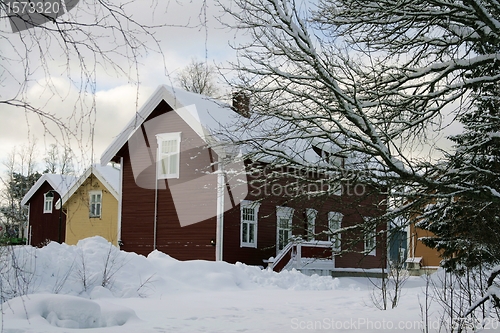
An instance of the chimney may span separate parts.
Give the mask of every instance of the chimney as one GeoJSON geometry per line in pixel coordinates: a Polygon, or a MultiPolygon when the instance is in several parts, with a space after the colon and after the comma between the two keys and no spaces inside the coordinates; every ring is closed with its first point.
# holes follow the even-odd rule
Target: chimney
{"type": "Polygon", "coordinates": [[[233,110],[244,117],[249,118],[250,118],[250,98],[245,92],[241,91],[237,92],[233,92],[233,110]]]}

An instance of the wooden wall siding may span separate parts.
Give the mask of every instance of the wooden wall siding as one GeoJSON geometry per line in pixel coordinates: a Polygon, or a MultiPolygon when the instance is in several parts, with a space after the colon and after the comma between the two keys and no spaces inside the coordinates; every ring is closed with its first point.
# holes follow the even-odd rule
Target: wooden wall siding
{"type": "Polygon", "coordinates": [[[332,249],[330,248],[314,247],[302,247],[301,252],[301,256],[305,258],[320,258],[331,259],[332,257],[332,249]]]}
{"type": "MultiPolygon", "coordinates": [[[[131,141],[137,139],[132,136],[125,148],[120,150],[124,157],[123,174],[122,215],[122,233],[123,249],[146,255],[152,251],[154,242],[153,235],[154,231],[155,193],[154,187],[156,174],[155,165],[151,165],[151,155],[155,160],[157,143],[155,135],[160,133],[181,132],[180,179],[158,180],[157,233],[157,249],[181,260],[194,259],[215,260],[215,248],[210,241],[216,237],[216,175],[209,176],[207,188],[203,189],[198,181],[204,176],[210,164],[210,155],[203,142],[191,128],[174,112],[169,112],[170,108],[166,103],[161,102],[152,114],[162,117],[145,124],[144,128],[152,151],[146,149],[129,152],[131,141]],[[195,220],[201,216],[209,216],[199,223],[181,227],[177,208],[189,213],[185,216],[195,220]],[[131,154],[134,154],[134,166],[144,170],[135,179],[131,163],[131,154]],[[173,199],[172,192],[175,196],[175,206],[173,199]]],[[[134,135],[142,135],[143,131],[138,132],[134,135]]]]}
{"type": "MultiPolygon", "coordinates": [[[[225,212],[224,221],[224,241],[223,260],[233,263],[238,261],[253,265],[265,266],[264,260],[276,256],[276,206],[288,206],[294,208],[292,232],[294,236],[302,235],[306,239],[307,227],[306,208],[313,208],[318,210],[315,227],[316,240],[327,240],[329,236],[323,232],[328,231],[328,212],[339,212],[344,215],[342,223],[343,227],[355,225],[362,222],[362,216],[378,216],[385,212],[385,206],[379,205],[384,196],[379,194],[372,189],[367,188],[366,195],[362,197],[354,195],[330,196],[326,198],[304,198],[296,199],[273,195],[271,191],[261,191],[251,190],[246,199],[261,202],[258,217],[257,248],[240,247],[240,208],[225,212]]],[[[336,258],[336,267],[345,268],[361,267],[366,268],[376,268],[385,266],[384,257],[384,251],[386,251],[385,240],[380,235],[377,239],[379,246],[375,256],[366,256],[360,253],[346,253],[336,258]]],[[[361,231],[342,235],[342,249],[346,250],[348,244],[360,238],[361,231]]],[[[352,251],[363,251],[364,243],[361,241],[351,245],[352,251]]],[[[320,258],[325,258],[324,248],[317,253],[312,250],[310,254],[320,258]]],[[[378,225],[377,232],[385,229],[385,225],[378,225]]],[[[280,183],[284,184],[284,180],[280,183]]]]}
{"type": "Polygon", "coordinates": [[[72,196],[65,205],[67,212],[66,237],[66,244],[74,245],[80,240],[89,237],[98,235],[103,237],[116,246],[118,245],[117,234],[118,208],[118,201],[92,173],[72,196]],[[89,215],[89,190],[102,190],[102,195],[101,218],[91,218],[89,215]]]}
{"type": "MultiPolygon", "coordinates": [[[[28,202],[29,204],[29,222],[31,227],[30,231],[31,235],[31,245],[40,247],[47,243],[47,241],[58,241],[59,237],[59,216],[60,212],[53,207],[52,213],[43,213],[44,207],[44,194],[53,189],[48,182],[44,182],[28,202]]],[[[61,241],[65,242],[65,228],[66,216],[63,211],[62,216],[61,241]]],[[[55,193],[53,204],[55,204],[59,199],[59,195],[55,193]]]]}
{"type": "MultiPolygon", "coordinates": [[[[198,259],[215,260],[215,249],[210,243],[216,236],[216,197],[215,186],[209,186],[203,192],[198,183],[185,183],[185,179],[194,180],[202,177],[200,170],[208,171],[211,160],[209,150],[203,147],[203,142],[179,116],[173,112],[165,102],[161,102],[147,120],[158,118],[137,131],[136,135],[147,134],[150,147],[157,148],[155,134],[173,132],[182,132],[181,143],[181,159],[180,180],[159,181],[157,224],[157,249],[181,260],[198,259]],[[200,212],[207,212],[207,219],[199,223],[181,227],[172,194],[179,193],[178,188],[182,188],[183,198],[174,201],[176,206],[190,210],[194,217],[199,216],[200,212]]],[[[239,261],[247,264],[265,266],[264,260],[276,256],[276,206],[289,206],[295,208],[293,223],[293,235],[306,235],[305,208],[317,208],[316,232],[326,231],[328,226],[327,213],[332,211],[344,213],[343,226],[353,225],[362,222],[362,216],[377,216],[386,209],[378,204],[383,196],[368,193],[361,198],[354,196],[331,196],[325,199],[293,200],[285,196],[275,195],[254,190],[246,196],[248,200],[262,200],[258,217],[257,248],[240,247],[240,205],[224,213],[224,231],[223,260],[232,263],[239,261]]],[[[123,249],[146,255],[153,250],[153,244],[155,201],[155,166],[151,165],[156,156],[155,149],[151,152],[146,149],[136,150],[144,139],[132,136],[128,143],[118,152],[115,161],[123,157],[122,231],[123,249]],[[134,167],[143,171],[134,177],[129,149],[134,156],[134,167]]],[[[385,249],[385,240],[379,239],[382,246],[375,256],[365,256],[354,253],[346,253],[336,259],[336,267],[380,267],[385,249]]],[[[342,235],[343,247],[350,238],[354,239],[359,238],[359,233],[342,235]]],[[[363,241],[353,245],[355,250],[363,250],[363,241]]],[[[325,240],[329,237],[325,234],[317,236],[317,240],[325,240]]],[[[216,186],[216,177],[207,182],[216,186]]],[[[212,151],[212,159],[217,158],[212,151]]]]}
{"type": "MultiPolygon", "coordinates": [[[[162,100],[158,105],[145,120],[137,118],[137,121],[136,126],[140,126],[143,121],[145,122],[165,113],[172,110],[172,109],[166,102],[162,100]]],[[[112,160],[112,161],[116,163],[120,163],[120,157],[124,157],[129,154],[128,153],[128,146],[126,143],[117,153],[112,160]]],[[[136,130],[140,131],[143,129],[139,128],[136,130]]]]}
{"type": "MultiPolygon", "coordinates": [[[[240,224],[240,207],[238,206],[234,209],[225,212],[224,217],[224,229],[223,260],[230,263],[242,262],[247,264],[254,265],[265,266],[263,260],[276,256],[276,218],[275,207],[276,203],[271,202],[272,198],[263,202],[259,208],[257,230],[257,248],[247,247],[241,247],[240,224]]],[[[246,199],[252,199],[250,196],[246,199]]]]}
{"type": "Polygon", "coordinates": [[[435,234],[429,231],[415,227],[413,222],[410,226],[410,245],[409,250],[408,257],[421,257],[422,259],[420,265],[423,267],[432,266],[436,267],[440,265],[441,259],[441,252],[433,248],[428,247],[422,243],[419,239],[423,237],[435,237],[435,234]]]}
{"type": "Polygon", "coordinates": [[[146,189],[136,186],[129,156],[125,155],[123,163],[122,211],[121,239],[124,244],[121,249],[146,255],[153,250],[153,233],[154,203],[155,201],[154,190],[146,189]]]}

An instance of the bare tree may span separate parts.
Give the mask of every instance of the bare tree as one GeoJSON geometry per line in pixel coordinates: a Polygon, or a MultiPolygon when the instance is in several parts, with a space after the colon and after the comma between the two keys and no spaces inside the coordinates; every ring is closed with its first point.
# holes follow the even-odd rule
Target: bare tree
{"type": "Polygon", "coordinates": [[[83,0],[45,1],[43,8],[37,5],[37,1],[33,2],[34,6],[22,9],[22,3],[0,0],[0,16],[7,24],[0,26],[0,47],[2,51],[0,55],[0,82],[5,88],[0,96],[0,107],[11,112],[24,112],[37,115],[47,134],[55,138],[60,146],[78,145],[82,151],[93,145],[88,142],[93,140],[91,129],[96,119],[95,93],[98,89],[98,83],[106,76],[123,77],[138,88],[139,80],[139,59],[152,52],[162,53],[154,31],[165,24],[152,25],[150,15],[146,24],[140,17],[132,15],[138,6],[144,7],[144,3],[137,1],[130,1],[126,3],[118,3],[108,0],[83,0]],[[64,116],[47,110],[46,105],[51,100],[62,102],[67,100],[74,105],[66,109],[64,116]],[[41,94],[33,96],[33,89],[39,89],[43,94],[43,100],[39,101],[41,94]],[[69,93],[76,90],[77,98],[69,93]]]}
{"type": "Polygon", "coordinates": [[[215,97],[218,92],[218,89],[216,83],[216,70],[214,66],[210,66],[205,62],[193,58],[190,63],[184,69],[180,71],[176,78],[176,80],[184,90],[208,96],[215,97]]]}
{"type": "MultiPolygon", "coordinates": [[[[291,121],[305,133],[329,143],[347,152],[359,152],[373,160],[372,169],[364,169],[372,174],[376,171],[388,171],[376,177],[391,180],[407,179],[429,187],[442,185],[439,180],[429,176],[434,171],[430,164],[409,154],[412,145],[420,145],[426,141],[429,127],[438,132],[447,107],[454,103],[459,104],[453,111],[459,113],[472,104],[471,88],[487,82],[498,81],[500,76],[472,72],[482,64],[498,62],[498,52],[479,56],[474,50],[487,40],[496,39],[499,33],[494,13],[498,4],[477,8],[470,2],[413,1],[382,1],[367,5],[362,0],[323,1],[316,7],[301,6],[293,1],[279,0],[236,0],[237,9],[223,8],[238,21],[235,27],[252,38],[245,44],[236,46],[245,60],[234,64],[240,79],[234,85],[249,92],[254,112],[259,115],[272,115],[284,121],[291,121]],[[481,28],[477,31],[477,23],[481,21],[481,28]],[[388,22],[397,22],[390,26],[388,22]]],[[[291,138],[273,128],[261,136],[271,135],[268,141],[282,142],[291,138]]],[[[267,150],[266,154],[282,158],[287,155],[275,145],[275,151],[267,150]]]]}
{"type": "Polygon", "coordinates": [[[18,147],[14,147],[8,157],[4,162],[6,169],[5,175],[1,177],[0,206],[1,221],[5,226],[7,231],[6,233],[8,237],[23,237],[27,221],[27,209],[20,204],[24,196],[38,179],[42,175],[36,169],[36,141],[33,139],[29,145],[18,147]]]}
{"type": "MultiPolygon", "coordinates": [[[[469,1],[450,2],[434,1],[385,1],[367,4],[358,0],[321,1],[317,7],[284,0],[236,0],[236,8],[223,7],[237,22],[234,28],[251,37],[248,42],[236,46],[242,57],[240,62],[233,64],[239,79],[232,84],[252,96],[253,117],[243,126],[254,126],[267,117],[275,118],[273,127],[268,123],[256,137],[247,138],[243,144],[257,147],[258,154],[274,158],[276,162],[303,167],[308,165],[303,150],[290,148],[298,138],[312,138],[320,145],[331,145],[335,155],[353,156],[357,163],[352,168],[379,183],[399,185],[406,190],[395,194],[411,197],[431,196],[436,188],[447,188],[446,197],[458,195],[467,189],[468,184],[457,184],[439,176],[447,171],[432,164],[432,160],[413,156],[412,151],[423,144],[434,144],[430,133],[442,131],[444,124],[443,119],[448,112],[460,114],[475,103],[472,89],[486,83],[499,82],[500,73],[475,71],[486,63],[496,63],[500,55],[496,52],[480,55],[474,50],[498,38],[500,34],[495,13],[499,10],[497,2],[487,0],[483,6],[469,1]]],[[[485,195],[497,197],[497,189],[491,189],[485,195]]],[[[328,171],[331,166],[326,165],[322,168],[328,171]]]]}
{"type": "Polygon", "coordinates": [[[57,173],[62,174],[73,174],[75,170],[74,169],[72,152],[69,147],[62,147],[62,152],[56,144],[51,144],[46,152],[44,159],[46,171],[44,172],[55,174],[57,173]]]}
{"type": "MultiPolygon", "coordinates": [[[[486,158],[494,158],[494,167],[482,169],[477,165],[456,168],[457,163],[435,163],[435,156],[418,156],[413,152],[429,145],[431,152],[436,152],[435,141],[449,123],[448,119],[458,119],[470,110],[479,109],[486,93],[499,84],[500,6],[498,1],[445,1],[385,0],[368,3],[360,0],[322,0],[315,4],[291,0],[235,0],[231,7],[220,4],[224,10],[236,23],[228,25],[246,38],[234,38],[240,59],[232,65],[237,74],[232,86],[251,95],[253,116],[239,126],[259,129],[251,138],[232,137],[233,142],[249,146],[254,158],[265,157],[267,161],[297,169],[319,169],[321,173],[331,175],[331,185],[340,182],[346,173],[352,172],[363,182],[387,186],[402,204],[393,208],[386,214],[386,219],[413,210],[418,215],[426,205],[444,198],[452,202],[466,194],[488,206],[497,207],[500,200],[498,182],[471,181],[469,175],[475,173],[475,178],[498,179],[498,157],[488,153],[498,146],[496,131],[485,131],[477,142],[486,144],[485,150],[467,150],[467,154],[481,153],[486,158]],[[323,160],[311,164],[304,146],[299,143],[305,139],[323,150],[323,160]],[[352,163],[344,165],[325,162],[338,156],[349,156],[352,163]]],[[[500,233],[496,222],[494,234],[500,233]]]]}

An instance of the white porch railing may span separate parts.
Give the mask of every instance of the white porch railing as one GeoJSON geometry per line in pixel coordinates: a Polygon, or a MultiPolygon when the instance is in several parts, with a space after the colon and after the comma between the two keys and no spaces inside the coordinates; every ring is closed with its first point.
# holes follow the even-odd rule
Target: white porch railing
{"type": "Polygon", "coordinates": [[[274,259],[270,258],[269,263],[271,268],[275,271],[280,271],[286,268],[291,268],[302,269],[307,266],[311,269],[315,262],[321,263],[322,269],[325,265],[329,268],[334,268],[332,254],[326,255],[319,258],[315,257],[303,257],[302,253],[304,248],[316,248],[331,249],[333,246],[332,242],[328,241],[313,241],[293,240],[286,245],[278,254],[274,259]],[[287,259],[287,263],[283,261],[287,259]]]}

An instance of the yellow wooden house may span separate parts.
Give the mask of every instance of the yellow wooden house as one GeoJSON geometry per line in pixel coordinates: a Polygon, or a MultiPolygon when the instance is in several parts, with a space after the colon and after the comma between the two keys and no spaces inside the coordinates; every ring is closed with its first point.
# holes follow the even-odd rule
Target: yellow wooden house
{"type": "Polygon", "coordinates": [[[120,171],[117,167],[111,166],[103,166],[95,164],[88,168],[85,172],[71,188],[62,198],[63,209],[66,214],[66,232],[65,243],[73,245],[82,239],[93,236],[101,236],[116,246],[118,245],[118,238],[119,212],[118,207],[120,184],[120,171]]]}

